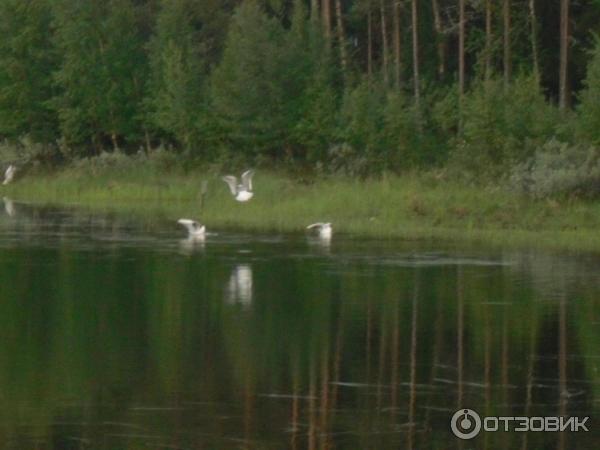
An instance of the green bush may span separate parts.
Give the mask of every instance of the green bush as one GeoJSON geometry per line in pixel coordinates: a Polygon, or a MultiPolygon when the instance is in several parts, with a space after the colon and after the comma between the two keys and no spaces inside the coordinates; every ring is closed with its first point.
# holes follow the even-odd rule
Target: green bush
{"type": "Polygon", "coordinates": [[[72,165],[75,170],[85,173],[89,173],[95,175],[108,172],[114,172],[125,173],[136,168],[137,162],[135,157],[129,156],[119,151],[108,152],[104,151],[96,156],[86,157],[74,160],[72,165]]]}
{"type": "Polygon", "coordinates": [[[379,173],[386,170],[402,170],[415,166],[420,159],[421,134],[417,127],[416,116],[412,104],[408,102],[403,95],[395,90],[388,88],[381,82],[365,80],[353,88],[347,90],[344,96],[340,112],[340,139],[345,146],[336,147],[336,154],[340,153],[340,148],[346,148],[342,153],[350,157],[354,153],[358,159],[356,163],[360,166],[366,164],[370,173],[379,173]],[[346,147],[353,149],[350,153],[346,147]]]}
{"type": "Polygon", "coordinates": [[[341,144],[330,147],[328,154],[328,160],[325,169],[330,172],[342,174],[350,176],[355,176],[364,177],[373,172],[371,161],[367,158],[363,152],[359,152],[353,147],[347,144],[341,144]]]}
{"type": "Polygon", "coordinates": [[[50,144],[45,144],[34,141],[30,136],[24,136],[16,140],[5,140],[0,143],[0,164],[6,164],[10,163],[18,165],[21,168],[42,165],[47,166],[51,166],[62,160],[62,155],[58,146],[50,144]]]}
{"type": "Polygon", "coordinates": [[[530,158],[543,143],[554,136],[556,128],[560,122],[559,111],[546,101],[539,88],[534,76],[521,76],[506,88],[502,79],[493,79],[480,83],[464,96],[461,115],[462,119],[462,127],[454,143],[450,163],[463,171],[480,178],[492,178],[508,173],[513,166],[530,158]]]}
{"type": "MultiPolygon", "coordinates": [[[[383,106],[385,102],[385,91],[381,83],[372,82],[365,80],[352,89],[347,89],[343,98],[340,113],[340,138],[345,147],[353,148],[353,152],[362,153],[365,158],[371,161],[372,166],[381,169],[385,162],[383,158],[382,136],[384,123],[383,106]]],[[[349,155],[349,150],[347,149],[342,152],[349,155]]]]}
{"type": "Polygon", "coordinates": [[[517,165],[513,170],[509,179],[511,187],[519,192],[526,193],[536,198],[571,195],[585,197],[600,197],[600,150],[596,147],[577,145],[571,145],[554,140],[551,140],[538,150],[532,158],[517,165]]]}

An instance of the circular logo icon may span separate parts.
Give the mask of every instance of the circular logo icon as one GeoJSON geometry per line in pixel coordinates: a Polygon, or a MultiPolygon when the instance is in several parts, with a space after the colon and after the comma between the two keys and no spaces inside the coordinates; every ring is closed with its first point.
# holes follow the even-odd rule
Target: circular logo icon
{"type": "Polygon", "coordinates": [[[482,422],[478,413],[470,409],[460,409],[453,414],[451,421],[451,428],[454,435],[461,439],[468,440],[473,438],[478,435],[481,429],[482,422]]]}

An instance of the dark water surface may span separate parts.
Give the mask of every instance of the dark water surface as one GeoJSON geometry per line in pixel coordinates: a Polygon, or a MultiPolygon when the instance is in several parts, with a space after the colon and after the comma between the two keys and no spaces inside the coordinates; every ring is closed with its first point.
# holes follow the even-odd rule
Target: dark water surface
{"type": "Polygon", "coordinates": [[[516,251],[397,241],[355,240],[351,236],[335,235],[330,245],[300,235],[254,234],[217,230],[202,243],[185,240],[185,230],[172,221],[140,219],[6,203],[0,213],[0,448],[15,449],[467,449],[599,449],[600,438],[600,256],[516,251]],[[482,432],[471,441],[462,441],[452,434],[449,421],[458,408],[471,408],[483,416],[589,416],[586,432],[482,432]]]}

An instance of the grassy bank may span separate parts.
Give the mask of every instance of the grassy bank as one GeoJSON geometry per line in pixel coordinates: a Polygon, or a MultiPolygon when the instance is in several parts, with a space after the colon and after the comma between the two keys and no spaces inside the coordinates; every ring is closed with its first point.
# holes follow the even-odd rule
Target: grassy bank
{"type": "Polygon", "coordinates": [[[168,221],[181,217],[197,218],[211,229],[234,227],[255,230],[302,231],[306,225],[316,221],[333,221],[335,232],[387,238],[460,240],[493,244],[600,251],[600,204],[581,201],[530,200],[498,189],[465,186],[431,175],[392,176],[364,181],[339,177],[318,178],[311,181],[298,181],[280,174],[258,170],[254,180],[256,195],[249,203],[243,204],[234,201],[218,174],[171,172],[134,166],[121,169],[68,169],[52,174],[25,175],[12,184],[2,188],[4,196],[21,201],[61,204],[75,204],[96,209],[108,209],[155,216],[168,221]],[[200,187],[203,179],[209,183],[203,207],[200,206],[200,187]]]}

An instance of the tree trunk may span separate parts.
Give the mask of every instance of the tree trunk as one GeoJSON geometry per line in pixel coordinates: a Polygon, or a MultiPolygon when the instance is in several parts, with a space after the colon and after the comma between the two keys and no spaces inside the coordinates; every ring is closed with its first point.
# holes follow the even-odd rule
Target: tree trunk
{"type": "Polygon", "coordinates": [[[401,75],[402,71],[401,58],[401,45],[400,2],[397,0],[395,0],[393,7],[393,18],[394,40],[394,54],[395,80],[395,87],[399,90],[401,86],[401,75]]]}
{"type": "Polygon", "coordinates": [[[146,154],[150,153],[151,151],[151,145],[150,136],[148,130],[146,126],[144,126],[144,134],[146,146],[146,154]]]}
{"type": "Polygon", "coordinates": [[[412,0],[411,8],[412,24],[413,53],[413,64],[414,90],[415,104],[417,111],[417,118],[420,124],[419,108],[420,106],[420,89],[419,66],[419,53],[418,30],[417,1],[419,0],[412,0]]]}
{"type": "Polygon", "coordinates": [[[504,79],[505,87],[507,87],[510,82],[512,69],[511,52],[511,25],[510,4],[510,0],[504,0],[503,4],[504,30],[504,58],[503,62],[504,70],[504,79]]]}
{"type": "Polygon", "coordinates": [[[310,16],[311,20],[318,20],[320,11],[319,10],[319,0],[310,0],[310,16]]]}
{"type": "Polygon", "coordinates": [[[321,8],[323,25],[324,29],[324,34],[328,43],[330,43],[331,39],[331,15],[330,0],[322,0],[321,8]]]}
{"type": "Polygon", "coordinates": [[[371,80],[372,76],[372,58],[373,54],[372,41],[372,19],[371,4],[369,0],[368,7],[367,19],[368,25],[368,33],[367,40],[368,38],[367,47],[367,69],[369,81],[371,80]]]}
{"type": "Polygon", "coordinates": [[[110,136],[111,137],[111,141],[113,145],[113,149],[116,153],[117,152],[121,149],[119,149],[118,140],[115,132],[113,131],[110,136]]]}
{"type": "Polygon", "coordinates": [[[535,10],[535,0],[529,0],[529,7],[531,27],[531,44],[532,50],[533,70],[536,81],[539,85],[539,62],[538,58],[537,37],[537,20],[535,10]]]}
{"type": "Polygon", "coordinates": [[[568,51],[569,29],[568,25],[569,17],[569,0],[561,0],[560,17],[560,62],[559,85],[559,106],[561,110],[565,110],[570,105],[570,94],[568,90],[568,51]]]}
{"type": "Polygon", "coordinates": [[[432,0],[432,6],[434,17],[434,26],[436,34],[437,45],[438,61],[438,77],[441,81],[443,79],[446,71],[446,41],[442,25],[442,21],[439,6],[438,0],[432,0]]]}
{"type": "Polygon", "coordinates": [[[347,59],[345,41],[345,35],[342,17],[341,0],[335,0],[335,7],[337,27],[336,26],[338,42],[340,53],[340,60],[342,71],[344,78],[347,74],[347,59]]]}
{"type": "Polygon", "coordinates": [[[465,76],[465,49],[464,45],[465,41],[465,0],[459,0],[459,47],[458,51],[459,65],[458,69],[459,73],[458,75],[459,79],[459,98],[461,102],[464,94],[465,76]]]}
{"type": "Polygon", "coordinates": [[[388,83],[388,48],[387,33],[385,17],[385,7],[384,0],[380,0],[380,14],[381,22],[382,44],[382,68],[384,81],[387,86],[388,83]]]}
{"type": "Polygon", "coordinates": [[[492,0],[486,0],[485,7],[485,53],[484,57],[485,63],[485,79],[489,80],[491,76],[491,68],[492,46],[492,0]]]}
{"type": "Polygon", "coordinates": [[[320,12],[319,9],[319,4],[318,0],[311,0],[311,7],[310,16],[311,20],[316,21],[318,20],[320,12]]]}

